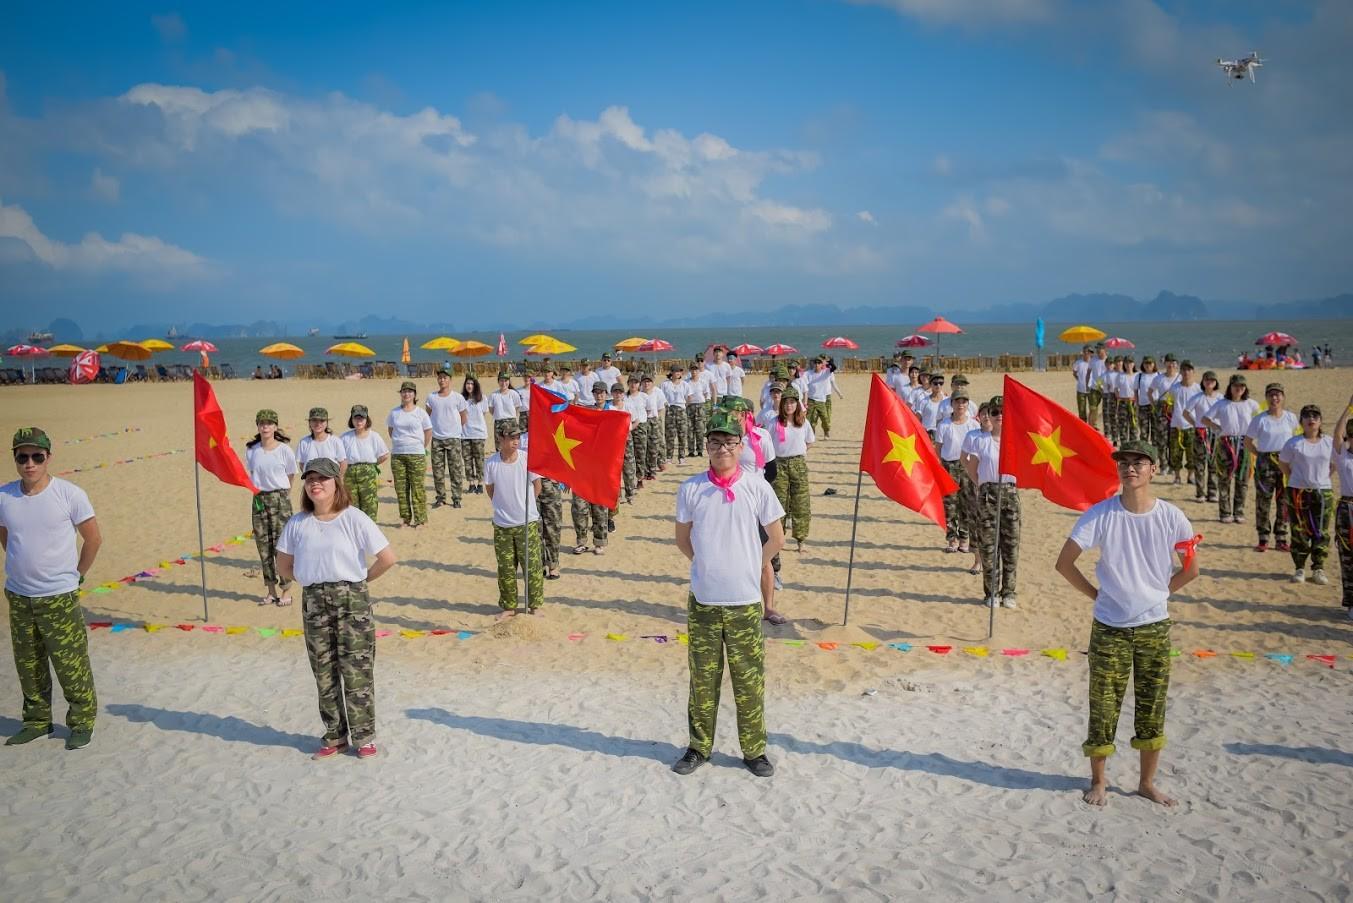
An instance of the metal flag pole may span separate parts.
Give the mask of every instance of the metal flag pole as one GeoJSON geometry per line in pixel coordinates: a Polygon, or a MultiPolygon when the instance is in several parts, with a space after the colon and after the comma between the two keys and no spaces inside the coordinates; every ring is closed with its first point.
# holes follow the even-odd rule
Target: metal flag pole
{"type": "Polygon", "coordinates": [[[861,491],[863,471],[859,471],[857,475],[857,484],[852,521],[852,530],[845,595],[845,602],[843,620],[843,626],[848,625],[849,607],[853,573],[853,562],[855,551],[858,520],[858,513],[861,491]]]}
{"type": "Polygon", "coordinates": [[[203,623],[209,623],[209,611],[206,580],[205,561],[205,549],[204,534],[200,493],[200,474],[201,466],[195,460],[194,465],[195,489],[199,538],[199,560],[200,566],[202,595],[204,610],[203,623]]]}
{"type": "MultiPolygon", "coordinates": [[[[997,473],[997,479],[995,483],[996,505],[995,530],[990,566],[992,574],[992,585],[995,590],[1002,579],[1002,572],[1004,568],[1004,560],[1000,553],[1000,540],[1002,503],[1003,497],[1000,468],[998,460],[997,473]],[[1001,567],[998,571],[998,562],[1001,567]]],[[[994,592],[987,600],[989,605],[989,618],[988,641],[994,637],[994,622],[997,596],[994,592]]]]}

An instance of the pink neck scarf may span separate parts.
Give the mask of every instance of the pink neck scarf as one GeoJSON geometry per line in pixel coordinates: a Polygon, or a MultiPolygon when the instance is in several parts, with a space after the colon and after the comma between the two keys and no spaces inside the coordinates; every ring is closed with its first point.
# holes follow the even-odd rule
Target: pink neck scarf
{"type": "Polygon", "coordinates": [[[730,503],[735,500],[735,496],[732,486],[737,483],[743,473],[740,467],[734,469],[730,476],[726,477],[719,477],[711,467],[707,472],[707,476],[711,483],[723,491],[725,495],[725,500],[730,503]]]}
{"type": "Polygon", "coordinates": [[[765,469],[766,460],[760,437],[756,434],[754,416],[749,412],[743,412],[742,419],[747,440],[754,453],[755,466],[761,470],[765,469]]]}
{"type": "Polygon", "coordinates": [[[775,421],[776,440],[782,443],[786,441],[786,434],[785,425],[783,421],[777,417],[775,421]]]}

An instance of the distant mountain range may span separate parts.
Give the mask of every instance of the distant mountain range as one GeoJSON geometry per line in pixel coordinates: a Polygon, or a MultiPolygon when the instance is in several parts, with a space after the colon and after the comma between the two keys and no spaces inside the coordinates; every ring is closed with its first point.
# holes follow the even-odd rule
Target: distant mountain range
{"type": "MultiPolygon", "coordinates": [[[[247,324],[220,324],[169,322],[134,324],[114,335],[94,335],[90,339],[163,337],[172,326],[180,337],[221,338],[270,338],[303,335],[312,327],[327,335],[359,334],[380,335],[533,330],[589,330],[751,326],[882,325],[922,323],[938,313],[934,308],[914,305],[841,307],[833,304],[784,305],[770,310],[710,313],[655,321],[638,313],[628,319],[610,314],[581,318],[565,322],[540,320],[512,323],[483,319],[476,311],[461,324],[416,322],[393,317],[370,316],[339,322],[322,321],[300,324],[263,320],[247,324]]],[[[944,312],[966,324],[1030,323],[1040,316],[1048,323],[1234,320],[1264,320],[1280,325],[1284,320],[1353,318],[1353,292],[1321,299],[1268,303],[1200,299],[1163,290],[1148,301],[1111,293],[1074,294],[1043,302],[1015,302],[979,309],[944,312]]],[[[87,340],[82,328],[70,319],[59,318],[46,327],[57,342],[79,342],[87,340]]],[[[32,327],[11,329],[0,334],[3,345],[26,341],[32,327]]]]}

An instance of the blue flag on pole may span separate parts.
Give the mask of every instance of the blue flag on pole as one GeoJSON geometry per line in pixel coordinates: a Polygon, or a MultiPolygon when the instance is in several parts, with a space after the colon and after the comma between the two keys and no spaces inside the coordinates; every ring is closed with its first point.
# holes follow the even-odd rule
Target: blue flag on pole
{"type": "Polygon", "coordinates": [[[1036,347],[1041,350],[1045,347],[1045,325],[1042,317],[1036,318],[1035,335],[1035,339],[1036,347]]]}

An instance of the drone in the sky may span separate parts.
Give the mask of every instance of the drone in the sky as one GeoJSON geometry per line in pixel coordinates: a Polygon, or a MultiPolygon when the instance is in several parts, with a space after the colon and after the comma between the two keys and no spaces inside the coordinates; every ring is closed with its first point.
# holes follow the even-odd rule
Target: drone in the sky
{"type": "Polygon", "coordinates": [[[1252,51],[1250,55],[1242,58],[1230,60],[1219,58],[1215,61],[1229,79],[1238,80],[1244,80],[1247,76],[1252,83],[1256,81],[1255,70],[1263,66],[1264,61],[1259,56],[1257,51],[1252,51]]]}

